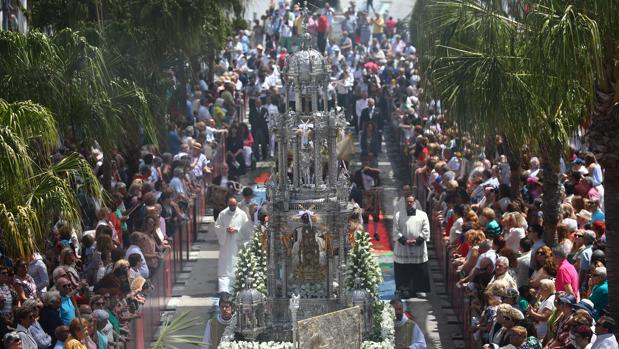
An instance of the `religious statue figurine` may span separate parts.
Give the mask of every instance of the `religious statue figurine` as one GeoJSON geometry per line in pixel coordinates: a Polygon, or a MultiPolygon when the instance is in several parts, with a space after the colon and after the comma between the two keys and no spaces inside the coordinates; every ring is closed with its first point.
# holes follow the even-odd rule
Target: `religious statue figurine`
{"type": "Polygon", "coordinates": [[[291,255],[290,244],[289,245],[290,238],[290,234],[287,227],[286,228],[285,226],[281,228],[280,235],[280,239],[282,243],[282,244],[286,250],[288,255],[290,256],[291,255]]]}
{"type": "Polygon", "coordinates": [[[311,142],[309,144],[303,145],[301,149],[300,162],[301,180],[304,185],[308,186],[312,184],[312,173],[313,163],[312,158],[313,148],[311,142]]]}
{"type": "Polygon", "coordinates": [[[325,242],[321,237],[317,236],[315,229],[311,221],[312,211],[301,211],[300,213],[303,225],[295,229],[295,240],[292,251],[292,256],[293,274],[295,278],[302,281],[311,282],[321,281],[324,275],[324,267],[326,264],[326,259],[325,242]]]}
{"type": "Polygon", "coordinates": [[[366,231],[363,224],[362,213],[362,209],[355,203],[355,207],[350,217],[349,216],[348,224],[347,239],[352,249],[356,244],[356,240],[355,233],[358,231],[366,231]]]}

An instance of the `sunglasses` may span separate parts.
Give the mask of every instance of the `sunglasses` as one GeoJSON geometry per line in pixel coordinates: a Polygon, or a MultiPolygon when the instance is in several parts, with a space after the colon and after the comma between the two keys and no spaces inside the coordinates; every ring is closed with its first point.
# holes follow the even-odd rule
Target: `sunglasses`
{"type": "Polygon", "coordinates": [[[576,234],[575,237],[577,238],[581,237],[580,238],[584,236],[581,234],[576,234]]]}
{"type": "Polygon", "coordinates": [[[95,302],[94,305],[103,306],[105,305],[105,302],[95,302]]]}

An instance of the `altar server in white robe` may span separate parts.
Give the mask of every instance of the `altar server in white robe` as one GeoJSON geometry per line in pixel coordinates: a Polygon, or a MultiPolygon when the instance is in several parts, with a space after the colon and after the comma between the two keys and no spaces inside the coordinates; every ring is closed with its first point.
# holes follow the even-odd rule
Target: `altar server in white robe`
{"type": "Polygon", "coordinates": [[[246,229],[249,220],[246,214],[243,210],[237,208],[237,199],[231,196],[228,200],[228,207],[221,211],[215,223],[215,232],[217,236],[220,249],[218,264],[218,288],[219,292],[230,292],[230,286],[234,277],[234,268],[238,254],[239,249],[245,241],[249,241],[250,237],[251,229],[246,229]]]}
{"type": "Polygon", "coordinates": [[[204,343],[201,349],[214,349],[218,348],[225,330],[230,323],[234,312],[234,306],[231,295],[225,292],[220,295],[219,302],[219,306],[220,312],[208,321],[207,322],[202,342],[204,343]]]}

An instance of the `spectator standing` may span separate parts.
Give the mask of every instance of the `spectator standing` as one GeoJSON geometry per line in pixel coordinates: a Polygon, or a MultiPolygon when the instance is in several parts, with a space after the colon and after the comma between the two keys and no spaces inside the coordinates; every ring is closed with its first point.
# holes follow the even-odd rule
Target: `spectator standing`
{"type": "Polygon", "coordinates": [[[587,284],[589,279],[590,265],[593,250],[592,250],[596,237],[595,233],[591,230],[585,230],[584,232],[580,232],[575,235],[580,237],[578,238],[582,238],[584,243],[584,248],[577,261],[574,266],[578,266],[579,276],[579,289],[580,293],[584,293],[587,288],[587,284]]]}
{"type": "Polygon", "coordinates": [[[68,326],[76,316],[76,309],[72,299],[72,285],[70,281],[66,278],[59,278],[56,282],[56,286],[59,292],[61,297],[59,310],[61,319],[63,324],[68,326]]]}
{"type": "Polygon", "coordinates": [[[595,327],[596,341],[592,344],[591,349],[615,349],[619,348],[619,345],[616,338],[614,334],[616,323],[614,319],[608,316],[604,316],[597,321],[595,327]]]}
{"type": "Polygon", "coordinates": [[[268,146],[269,136],[267,120],[268,118],[268,109],[262,105],[260,97],[255,99],[250,101],[249,120],[254,141],[253,146],[254,147],[253,152],[257,160],[265,161],[268,157],[268,146]]]}
{"type": "Polygon", "coordinates": [[[53,348],[54,349],[64,349],[65,340],[66,341],[70,334],[69,327],[67,326],[61,325],[56,328],[54,332],[56,340],[55,344],[53,348]]]}
{"type": "Polygon", "coordinates": [[[596,267],[591,276],[590,283],[591,287],[591,293],[589,299],[593,302],[595,311],[594,317],[597,321],[601,315],[604,309],[608,304],[609,301],[608,290],[607,271],[605,267],[596,267]]]}
{"type": "Polygon", "coordinates": [[[33,338],[34,338],[39,349],[47,349],[51,346],[52,342],[52,338],[42,327],[38,320],[40,312],[40,309],[43,305],[41,301],[33,299],[29,299],[24,302],[22,306],[25,307],[31,311],[31,315],[33,318],[32,322],[28,330],[33,338]]]}
{"type": "Polygon", "coordinates": [[[16,327],[16,331],[21,339],[22,349],[38,349],[37,343],[31,333],[29,329],[33,323],[35,319],[34,315],[29,307],[21,307],[16,309],[15,314],[16,327]]]}
{"type": "Polygon", "coordinates": [[[51,291],[44,294],[43,298],[43,307],[39,314],[39,322],[43,330],[52,337],[53,340],[57,340],[56,334],[56,330],[59,326],[63,326],[63,323],[60,317],[60,313],[59,309],[61,302],[61,297],[58,291],[51,291]]]}
{"type": "Polygon", "coordinates": [[[578,273],[572,264],[569,263],[566,258],[567,256],[564,250],[561,246],[555,246],[552,250],[554,261],[557,267],[557,270],[555,282],[555,287],[556,291],[564,291],[576,297],[577,301],[579,296],[579,287],[578,273]]]}
{"type": "Polygon", "coordinates": [[[36,284],[34,280],[28,273],[28,264],[24,260],[18,259],[14,265],[14,286],[16,290],[21,301],[28,299],[33,299],[37,298],[37,289],[36,284]]]}
{"type": "Polygon", "coordinates": [[[317,36],[317,44],[319,52],[324,54],[326,49],[327,41],[327,36],[330,30],[328,20],[325,15],[321,15],[318,19],[317,36]]]}
{"type": "Polygon", "coordinates": [[[49,277],[47,267],[44,262],[42,256],[37,252],[32,254],[28,268],[28,274],[33,278],[36,285],[37,293],[40,296],[47,291],[47,287],[49,284],[49,277]]]}
{"type": "Polygon", "coordinates": [[[372,37],[378,41],[379,43],[383,41],[384,34],[385,22],[382,16],[377,12],[375,12],[375,17],[371,20],[370,24],[372,24],[372,37]]]}

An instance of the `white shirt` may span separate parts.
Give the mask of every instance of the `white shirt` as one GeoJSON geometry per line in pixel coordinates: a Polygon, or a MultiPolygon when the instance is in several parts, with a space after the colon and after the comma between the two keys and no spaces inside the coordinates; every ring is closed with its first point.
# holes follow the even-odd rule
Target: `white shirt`
{"type": "Polygon", "coordinates": [[[22,349],[38,349],[38,346],[34,338],[29,331],[29,330],[20,324],[16,325],[16,330],[19,335],[21,339],[22,345],[22,349]]]}
{"type": "Polygon", "coordinates": [[[201,153],[200,153],[197,161],[195,166],[192,170],[193,175],[197,178],[199,178],[203,176],[203,169],[207,166],[208,166],[209,162],[205,155],[201,153]]]}
{"type": "Polygon", "coordinates": [[[619,345],[614,334],[608,334],[598,335],[597,338],[591,347],[591,349],[618,349],[619,345]]]}
{"type": "MultiPolygon", "coordinates": [[[[540,304],[536,312],[539,313],[543,313],[544,309],[550,309],[551,311],[555,309],[554,305],[555,295],[553,294],[540,304]]],[[[542,338],[546,335],[547,331],[547,321],[541,321],[536,323],[535,327],[536,327],[538,338],[542,338]]]]}
{"type": "Polygon", "coordinates": [[[460,236],[462,234],[462,230],[463,218],[459,217],[453,224],[450,230],[449,241],[451,243],[455,242],[460,236]]]}
{"type": "Polygon", "coordinates": [[[185,193],[185,189],[183,184],[181,180],[177,177],[173,177],[170,182],[170,184],[169,184],[172,189],[174,189],[177,194],[183,194],[185,193]]]}
{"type": "Polygon", "coordinates": [[[457,173],[460,168],[460,161],[457,156],[452,156],[450,160],[448,161],[447,166],[449,169],[457,173]]]}
{"type": "Polygon", "coordinates": [[[481,261],[485,258],[486,258],[490,259],[493,265],[495,265],[497,256],[495,251],[494,250],[490,250],[484,253],[483,253],[479,256],[475,266],[476,270],[480,268],[481,261]]]}
{"type": "Polygon", "coordinates": [[[505,234],[506,247],[512,250],[513,251],[518,251],[520,247],[520,240],[526,236],[526,234],[525,229],[521,228],[512,228],[507,232],[506,236],[505,234]]]}
{"type": "Polygon", "coordinates": [[[125,257],[128,261],[130,255],[136,253],[140,255],[142,260],[140,268],[140,273],[143,278],[148,279],[149,277],[149,269],[143,254],[139,246],[135,245],[130,245],[126,252],[125,257]]]}

